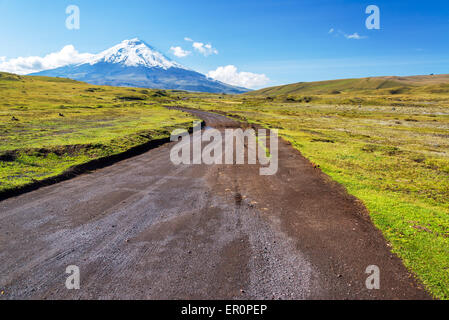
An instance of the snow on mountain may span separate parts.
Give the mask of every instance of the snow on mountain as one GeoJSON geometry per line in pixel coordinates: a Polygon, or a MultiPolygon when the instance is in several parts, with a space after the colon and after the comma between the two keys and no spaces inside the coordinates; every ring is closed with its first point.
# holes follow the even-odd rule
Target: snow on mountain
{"type": "Polygon", "coordinates": [[[120,64],[130,67],[144,66],[150,68],[156,67],[166,70],[173,67],[183,69],[187,69],[180,64],[171,60],[153,48],[137,38],[129,40],[124,40],[119,44],[96,55],[86,62],[92,65],[102,62],[120,64]]]}
{"type": "Polygon", "coordinates": [[[166,89],[172,89],[203,92],[236,94],[249,91],[248,89],[237,87],[209,78],[170,59],[138,38],[124,41],[119,44],[98,54],[89,57],[81,63],[74,65],[70,65],[51,70],[42,71],[31,75],[37,75],[55,77],[63,77],[85,82],[96,85],[102,85],[166,89]]]}

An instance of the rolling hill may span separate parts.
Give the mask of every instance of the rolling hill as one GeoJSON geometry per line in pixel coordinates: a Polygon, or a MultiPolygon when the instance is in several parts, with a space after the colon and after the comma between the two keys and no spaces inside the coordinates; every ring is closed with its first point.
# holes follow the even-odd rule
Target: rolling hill
{"type": "Polygon", "coordinates": [[[246,94],[255,96],[259,95],[270,96],[290,95],[294,96],[307,94],[322,95],[349,93],[378,94],[398,94],[405,93],[409,94],[418,93],[449,93],[449,74],[441,75],[416,76],[402,77],[377,77],[354,79],[348,79],[312,82],[303,82],[292,84],[261,89],[259,90],[246,93],[246,94]]]}

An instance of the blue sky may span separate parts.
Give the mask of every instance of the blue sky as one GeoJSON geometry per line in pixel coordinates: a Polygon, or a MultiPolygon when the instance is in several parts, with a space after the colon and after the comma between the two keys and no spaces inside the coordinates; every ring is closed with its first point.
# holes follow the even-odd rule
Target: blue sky
{"type": "Polygon", "coordinates": [[[240,72],[264,74],[270,79],[264,86],[297,82],[368,76],[449,73],[449,4],[447,0],[410,1],[388,0],[357,1],[353,0],[280,0],[276,1],[252,0],[201,1],[97,0],[72,0],[68,1],[40,0],[0,0],[0,56],[3,61],[19,57],[40,56],[59,51],[65,46],[71,44],[80,52],[97,53],[127,39],[138,37],[183,64],[205,74],[222,66],[234,65],[240,72]],[[81,15],[81,30],[69,30],[65,27],[66,7],[72,4],[79,6],[81,15]],[[365,26],[366,15],[365,10],[368,5],[376,5],[380,8],[381,30],[368,30],[365,26]],[[191,47],[194,42],[184,41],[185,36],[204,44],[211,44],[219,53],[205,56],[191,47]],[[174,56],[170,48],[178,46],[192,54],[182,58],[174,56]],[[362,39],[347,39],[356,33],[362,39]]]}

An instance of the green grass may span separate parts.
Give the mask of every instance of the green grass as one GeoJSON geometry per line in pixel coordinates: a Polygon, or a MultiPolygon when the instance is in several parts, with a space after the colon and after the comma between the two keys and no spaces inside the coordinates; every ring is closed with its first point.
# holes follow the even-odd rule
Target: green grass
{"type": "Polygon", "coordinates": [[[449,109],[446,105],[423,103],[428,99],[439,99],[439,95],[426,93],[421,96],[417,94],[408,97],[408,102],[401,106],[393,106],[388,104],[394,96],[375,97],[384,101],[379,105],[325,104],[286,102],[279,98],[268,100],[259,96],[221,96],[205,95],[180,102],[183,106],[203,109],[224,111],[231,115],[266,127],[279,129],[282,136],[291,142],[303,155],[322,168],[324,172],[347,188],[348,192],[362,200],[370,212],[373,222],[383,233],[395,253],[401,257],[408,269],[415,273],[435,297],[449,300],[449,109]]]}
{"type": "Polygon", "coordinates": [[[38,77],[23,77],[0,73],[0,160],[0,191],[6,191],[61,174],[71,167],[96,159],[120,153],[152,140],[169,137],[171,131],[175,128],[189,128],[192,124],[193,118],[182,112],[167,109],[162,106],[170,101],[170,93],[164,91],[126,88],[100,87],[65,79],[38,77]]]}
{"type": "Polygon", "coordinates": [[[167,110],[161,106],[168,105],[222,111],[232,116],[270,128],[278,128],[281,135],[332,178],[346,187],[348,192],[362,200],[370,212],[373,222],[383,233],[393,250],[437,298],[449,300],[449,86],[444,76],[418,78],[342,80],[271,88],[239,96],[207,94],[125,88],[97,87],[69,80],[35,77],[21,77],[0,73],[0,158],[0,191],[10,189],[47,177],[59,174],[71,166],[123,151],[158,137],[166,137],[171,129],[190,126],[194,119],[181,112],[167,110]]]}
{"type": "Polygon", "coordinates": [[[397,106],[403,106],[407,105],[415,107],[424,107],[429,105],[449,107],[449,75],[435,75],[433,76],[397,77],[380,77],[356,79],[348,79],[314,82],[305,82],[263,89],[246,93],[245,96],[250,97],[258,97],[262,99],[279,102],[302,102],[318,104],[368,105],[397,106]]]}

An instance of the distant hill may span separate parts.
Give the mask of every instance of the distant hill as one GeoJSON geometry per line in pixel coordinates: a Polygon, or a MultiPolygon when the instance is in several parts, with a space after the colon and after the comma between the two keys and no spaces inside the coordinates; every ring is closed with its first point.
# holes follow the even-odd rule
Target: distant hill
{"type": "Polygon", "coordinates": [[[33,74],[43,76],[68,78],[85,82],[96,85],[101,85],[163,89],[172,89],[213,93],[220,93],[237,94],[249,91],[248,89],[237,87],[209,78],[170,59],[146,43],[137,39],[126,40],[117,45],[98,54],[80,64],[66,66],[33,74]]]}
{"type": "Polygon", "coordinates": [[[303,82],[280,86],[272,87],[246,93],[248,95],[278,96],[282,95],[286,96],[290,95],[295,96],[307,94],[308,95],[325,95],[345,93],[376,93],[395,94],[419,92],[420,93],[449,93],[449,74],[441,75],[414,76],[402,77],[391,76],[387,77],[377,77],[354,79],[348,79],[312,82],[303,82]]]}
{"type": "MultiPolygon", "coordinates": [[[[40,83],[44,85],[44,87],[46,83],[72,83],[84,85],[88,85],[86,83],[67,78],[54,77],[40,76],[35,76],[19,75],[0,71],[0,87],[2,86],[10,88],[12,86],[7,86],[8,82],[21,82],[27,85],[31,83],[40,83]]],[[[32,88],[35,89],[37,88],[32,88]]]]}

